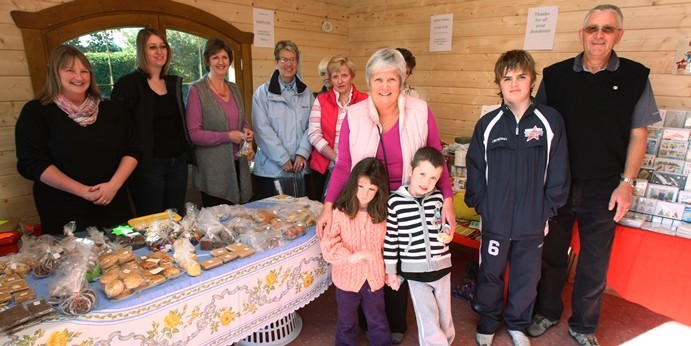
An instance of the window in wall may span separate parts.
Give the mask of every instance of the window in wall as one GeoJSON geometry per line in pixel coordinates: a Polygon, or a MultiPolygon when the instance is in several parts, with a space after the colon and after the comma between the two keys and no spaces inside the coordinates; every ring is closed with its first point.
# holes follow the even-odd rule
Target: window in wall
{"type": "Polygon", "coordinates": [[[111,29],[95,32],[72,39],[64,43],[77,47],[84,53],[90,62],[95,73],[95,77],[99,90],[104,98],[110,97],[114,82],[124,75],[131,72],[134,68],[136,59],[136,34],[140,28],[121,28],[117,29],[111,29]]]}
{"type": "MultiPolygon", "coordinates": [[[[133,70],[136,64],[136,35],[141,28],[131,27],[104,30],[92,33],[68,40],[65,44],[73,45],[84,52],[92,65],[99,90],[104,98],[109,98],[111,94],[113,85],[119,78],[133,70]]],[[[166,36],[173,52],[173,56],[169,73],[183,77],[183,100],[186,100],[190,84],[196,81],[207,72],[203,60],[203,52],[207,39],[181,31],[168,30],[166,36]]],[[[235,82],[235,77],[234,65],[229,69],[228,80],[235,82]]]]}

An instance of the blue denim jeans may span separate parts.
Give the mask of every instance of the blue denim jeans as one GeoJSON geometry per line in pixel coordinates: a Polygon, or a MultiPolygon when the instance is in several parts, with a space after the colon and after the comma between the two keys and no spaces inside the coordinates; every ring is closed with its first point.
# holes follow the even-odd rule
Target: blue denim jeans
{"type": "Polygon", "coordinates": [[[131,196],[133,200],[137,216],[142,216],[165,211],[166,209],[173,208],[179,213],[184,213],[184,205],[188,178],[187,157],[183,155],[178,157],[168,158],[153,158],[151,170],[148,175],[133,175],[129,180],[129,188],[131,196]]]}

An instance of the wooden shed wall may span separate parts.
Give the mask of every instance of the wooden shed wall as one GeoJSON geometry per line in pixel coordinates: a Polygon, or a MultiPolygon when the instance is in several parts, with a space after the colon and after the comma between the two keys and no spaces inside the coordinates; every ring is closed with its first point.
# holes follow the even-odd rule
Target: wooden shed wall
{"type": "MultiPolygon", "coordinates": [[[[600,3],[613,3],[623,10],[625,31],[622,41],[614,48],[619,55],[641,62],[651,69],[651,81],[659,108],[691,110],[691,77],[670,74],[679,38],[691,37],[691,1],[677,0],[614,0],[610,1],[556,0],[551,1],[505,0],[416,0],[376,1],[358,0],[350,7],[350,54],[363,68],[369,56],[377,49],[383,47],[406,47],[416,55],[417,65],[409,82],[429,104],[437,120],[443,141],[452,141],[455,136],[469,136],[480,114],[481,104],[499,104],[498,88],[493,82],[493,66],[500,54],[508,50],[523,48],[528,9],[534,7],[559,6],[559,11],[554,46],[552,51],[531,51],[539,72],[548,65],[576,55],[582,50],[577,33],[587,12],[600,3]],[[451,52],[429,52],[430,15],[453,13],[453,43],[451,52]]],[[[364,74],[355,79],[358,85],[365,85],[364,74]]]]}

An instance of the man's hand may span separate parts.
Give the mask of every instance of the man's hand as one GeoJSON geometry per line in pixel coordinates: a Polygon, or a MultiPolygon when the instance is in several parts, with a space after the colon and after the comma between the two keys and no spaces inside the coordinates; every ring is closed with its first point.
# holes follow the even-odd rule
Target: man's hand
{"type": "Polygon", "coordinates": [[[608,210],[614,210],[616,204],[616,212],[614,218],[614,222],[619,222],[625,215],[628,211],[631,203],[633,188],[630,184],[625,182],[621,182],[617,188],[613,192],[609,201],[608,210]]]}

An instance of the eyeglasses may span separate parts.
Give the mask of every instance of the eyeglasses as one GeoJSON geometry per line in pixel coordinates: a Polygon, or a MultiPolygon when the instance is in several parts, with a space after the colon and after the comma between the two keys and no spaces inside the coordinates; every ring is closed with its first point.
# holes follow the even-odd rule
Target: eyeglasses
{"type": "Polygon", "coordinates": [[[288,62],[294,63],[297,62],[297,59],[293,57],[289,58],[283,57],[281,57],[277,60],[284,64],[288,62]]]}
{"type": "Polygon", "coordinates": [[[601,30],[604,34],[611,34],[620,29],[612,26],[606,25],[601,27],[596,25],[591,25],[584,28],[582,30],[588,34],[592,34],[596,33],[601,30]]]}
{"type": "Polygon", "coordinates": [[[322,77],[327,76],[327,72],[320,72],[319,75],[320,76],[322,77]]]}

